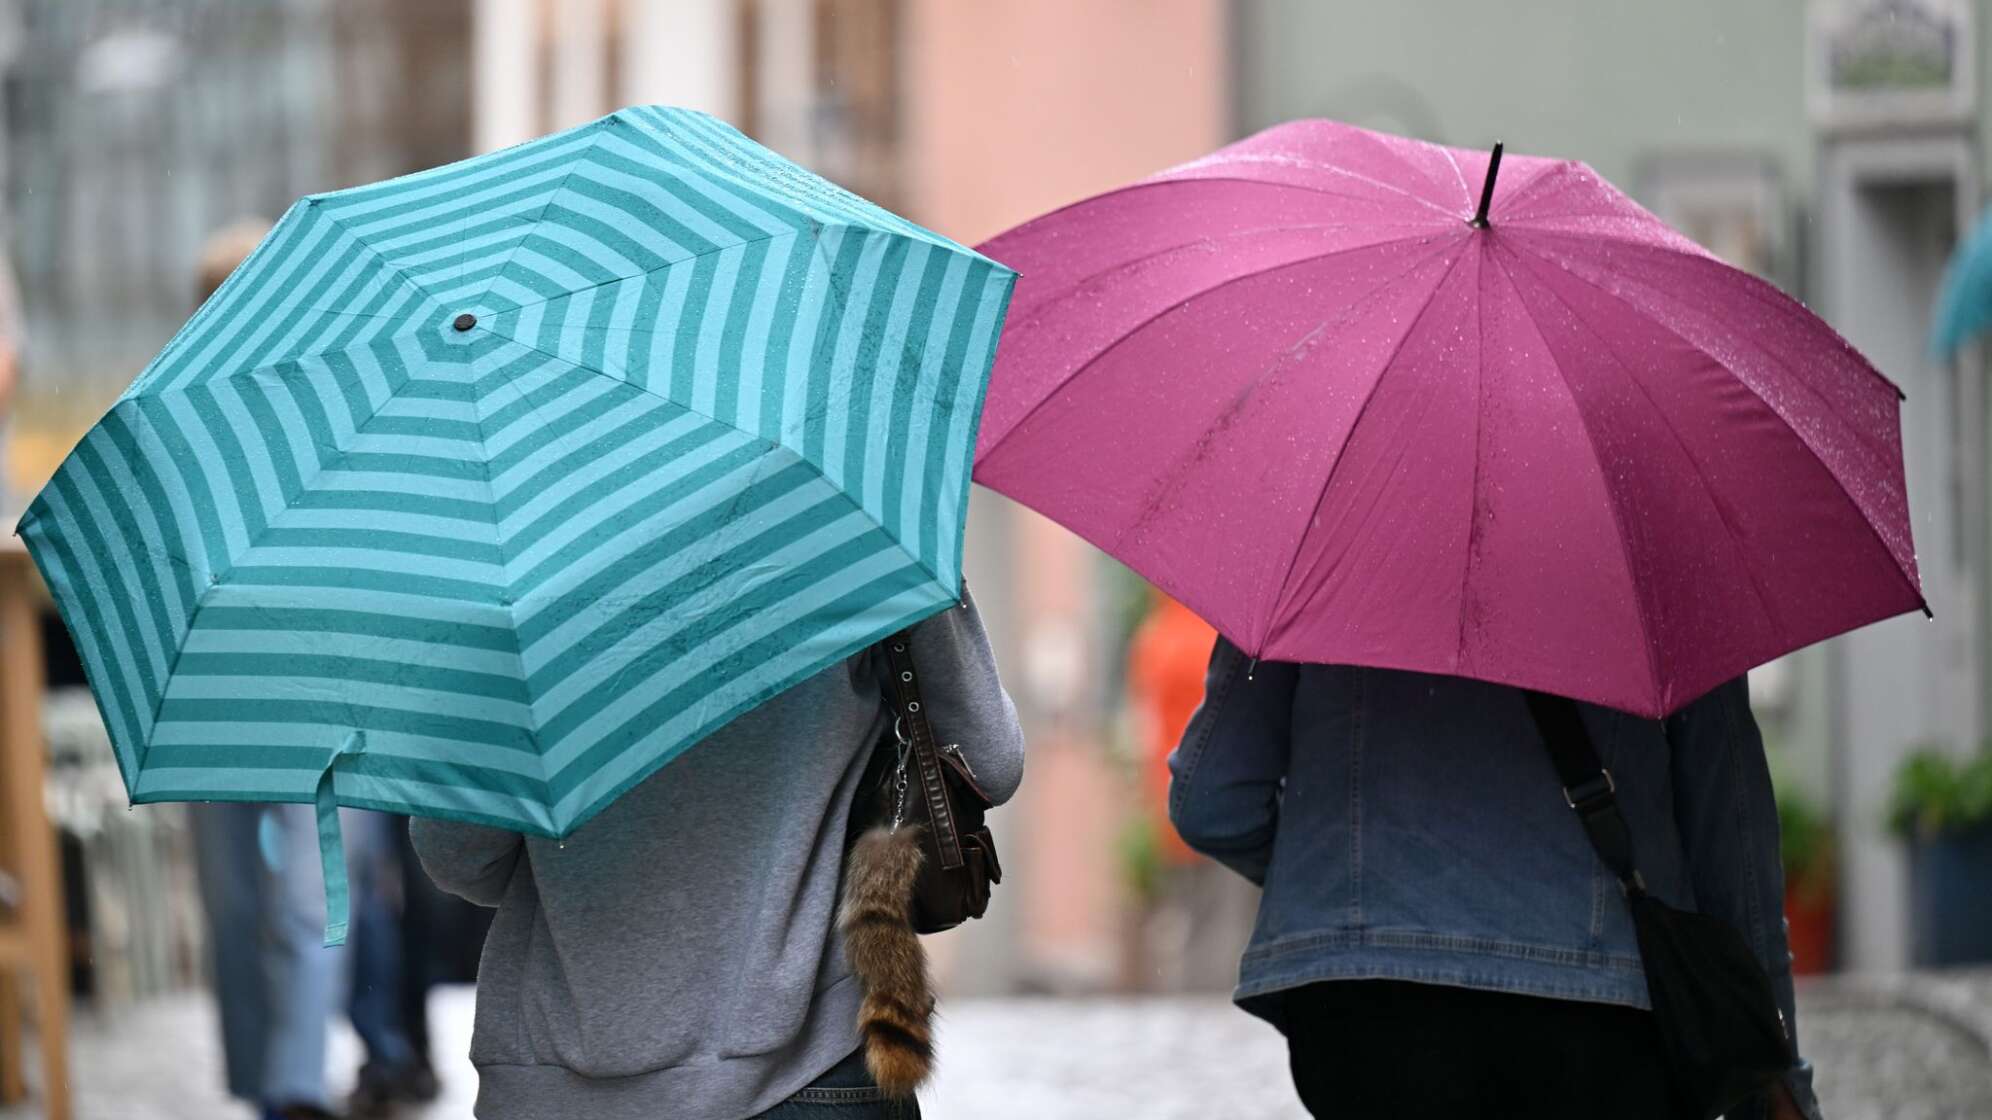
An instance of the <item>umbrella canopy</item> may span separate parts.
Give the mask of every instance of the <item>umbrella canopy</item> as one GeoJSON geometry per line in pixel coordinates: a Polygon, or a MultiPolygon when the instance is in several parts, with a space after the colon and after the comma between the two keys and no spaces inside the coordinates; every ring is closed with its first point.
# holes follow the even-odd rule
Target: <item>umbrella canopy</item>
{"type": "Polygon", "coordinates": [[[313,801],[458,819],[545,835],[563,835],[682,750],[759,701],[958,599],[969,454],[1012,272],[824,182],[699,113],[644,107],[458,165],[300,201],[74,450],[20,527],[80,650],[133,800],[313,801]]]}
{"type": "Polygon", "coordinates": [[[1973,337],[1992,325],[1992,209],[1979,218],[1967,238],[1955,250],[1948,265],[1931,334],[1931,349],[1941,358],[1950,358],[1973,337]]]}
{"type": "Polygon", "coordinates": [[[1680,237],[1579,163],[1510,157],[1496,180],[1488,153],[1445,148],[1321,120],[1281,125],[1194,162],[1038,218],[980,247],[1024,274],[996,366],[977,452],[976,479],[1077,531],[1203,615],[1247,652],[1269,658],[1419,670],[1521,685],[1660,717],[1751,666],[1833,634],[1922,605],[1904,487],[1896,388],[1803,306],[1680,237]]]}

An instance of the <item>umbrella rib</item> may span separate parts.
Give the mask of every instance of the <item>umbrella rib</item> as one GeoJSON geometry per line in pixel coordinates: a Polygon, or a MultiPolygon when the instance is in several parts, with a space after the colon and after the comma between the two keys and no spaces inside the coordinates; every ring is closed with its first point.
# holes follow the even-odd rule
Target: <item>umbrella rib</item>
{"type": "MultiPolygon", "coordinates": [[[[518,664],[528,726],[526,732],[540,766],[541,803],[551,806],[552,777],[544,770],[545,754],[541,741],[531,675],[526,668],[518,636],[517,620],[511,594],[510,576],[505,574],[505,601],[501,604],[509,624],[507,628],[512,647],[511,651],[518,664]]],[[[506,538],[498,526],[496,497],[491,478],[491,465],[483,397],[479,394],[473,403],[487,507],[493,517],[493,541],[498,551],[501,574],[509,572],[511,558],[508,554],[506,538]]],[[[477,363],[483,355],[473,354],[468,363],[471,382],[474,386],[478,380],[477,363]]],[[[504,338],[493,331],[494,336],[504,338]]]]}
{"type": "Polygon", "coordinates": [[[572,154],[566,172],[535,215],[524,236],[508,250],[504,258],[492,273],[492,284],[503,278],[515,260],[520,250],[540,224],[544,222],[554,203],[566,189],[579,169],[590,157],[599,145],[604,129],[616,117],[610,116],[597,121],[593,127],[595,132],[580,149],[572,154]]]}
{"type": "Polygon", "coordinates": [[[1334,479],[1346,458],[1348,446],[1379,393],[1382,382],[1387,378],[1398,356],[1416,333],[1424,318],[1436,301],[1437,295],[1466,254],[1461,251],[1434,284],[1431,291],[1379,367],[1378,374],[1372,383],[1348,429],[1348,433],[1327,472],[1310,513],[1297,537],[1295,546],[1265,624],[1268,630],[1285,605],[1307,536],[1307,528],[1318,518],[1334,479]]]}
{"type": "Polygon", "coordinates": [[[1457,670],[1467,661],[1467,601],[1480,527],[1479,504],[1484,449],[1485,407],[1486,326],[1484,289],[1487,255],[1483,248],[1476,263],[1476,296],[1473,307],[1476,322],[1475,399],[1474,469],[1468,496],[1467,544],[1462,562],[1454,666],[1457,670]]]}
{"type": "MultiPolygon", "coordinates": [[[[798,462],[806,464],[833,489],[849,497],[842,486],[830,482],[822,466],[775,437],[747,429],[631,380],[549,351],[492,328],[493,335],[566,365],[616,382],[718,426],[729,429],[748,439],[778,452],[794,456],[798,462]]],[[[854,501],[856,508],[939,585],[946,583],[938,571],[923,559],[917,549],[909,546],[893,529],[854,501]]],[[[838,287],[832,262],[823,256],[822,238],[813,234],[809,239],[810,251],[825,268],[828,286],[842,304],[849,294],[838,287]]],[[[862,228],[871,233],[888,237],[904,237],[896,231],[840,224],[840,228],[862,228]]],[[[772,234],[755,242],[771,240],[785,235],[772,234]]],[[[798,235],[805,231],[798,226],[789,232],[798,235]]],[[[949,252],[968,253],[965,249],[955,248],[949,252]]],[[[812,233],[825,227],[812,224],[812,233]]]]}
{"type": "MultiPolygon", "coordinates": [[[[126,391],[127,395],[150,388],[160,362],[184,344],[191,344],[195,332],[208,328],[207,319],[218,312],[218,299],[210,298],[201,305],[145,369],[140,372],[126,391]]],[[[384,273],[417,295],[433,304],[438,302],[435,295],[411,278],[370,243],[356,234],[335,215],[314,201],[308,209],[345,235],[380,264],[384,273]]],[[[395,318],[399,317],[314,308],[297,308],[294,313],[335,314],[359,318],[395,318]]],[[[192,375],[184,372],[159,391],[171,390],[192,379],[192,375]]],[[[229,278],[231,282],[241,280],[244,270],[255,257],[253,253],[229,278]]],[[[215,295],[231,290],[227,282],[215,295]]],[[[265,245],[259,244],[255,252],[261,253],[265,245]]],[[[322,196],[308,196],[308,200],[316,200],[322,196]]],[[[338,349],[350,349],[355,343],[338,349]]],[[[268,310],[260,306],[254,310],[268,310]]]]}
{"type": "MultiPolygon", "coordinates": [[[[1853,509],[1859,519],[1889,556],[1892,565],[1904,581],[1905,585],[1917,599],[1918,603],[1927,609],[1927,601],[1895,555],[1894,551],[1883,538],[1866,511],[1855,501],[1844,482],[1813,446],[1785,415],[1733,371],[1728,364],[1706,349],[1668,325],[1647,315],[1625,298],[1569,269],[1554,259],[1535,253],[1538,258],[1642,316],[1643,320],[1651,323],[1718,365],[1766,407],[1820,465],[1835,482],[1834,488],[1853,509]]],[[[1805,386],[1821,404],[1826,404],[1802,377],[1796,379],[1805,386]]],[[[1776,362],[1790,372],[1790,367],[1767,349],[1772,361],[1776,362]]],[[[1869,366],[1875,377],[1890,385],[1889,381],[1869,366]]]]}
{"type": "MultiPolygon", "coordinates": [[[[1125,272],[1185,249],[1202,246],[1213,246],[1263,234],[1375,227],[1394,223],[1346,222],[1261,226],[1171,243],[1151,251],[1120,260],[1075,279],[1067,286],[1027,307],[1012,307],[1012,316],[1028,317],[1056,304],[1076,298],[1088,286],[1111,274],[1125,272]]],[[[1400,223],[1407,227],[1423,229],[1427,227],[1412,223],[1400,223]]],[[[1370,247],[1387,242],[1371,242],[1354,248],[1370,247]]]]}
{"type": "MultiPolygon", "coordinates": [[[[198,617],[212,596],[225,581],[224,572],[233,569],[242,557],[255,550],[263,536],[275,526],[267,522],[262,529],[245,537],[243,547],[232,556],[226,557],[222,569],[210,569],[210,583],[200,591],[189,611],[186,630],[168,668],[152,718],[155,728],[174,674],[197,624],[198,617]]],[[[297,497],[311,490],[312,484],[352,452],[348,447],[335,447],[336,455],[320,465],[308,478],[300,477],[300,488],[294,493],[281,496],[280,511],[288,511],[297,497]]],[[[354,424],[352,434],[356,439],[381,413],[381,408],[399,392],[399,386],[392,388],[380,406],[364,420],[354,424]]],[[[219,380],[230,380],[259,373],[283,363],[272,364],[229,373],[219,380]]],[[[132,410],[152,432],[155,440],[160,440],[157,426],[141,407],[132,410]]],[[[354,344],[337,350],[306,356],[322,359],[336,355],[366,344],[354,344]]],[[[148,740],[136,753],[140,768],[151,745],[149,733],[148,740]]],[[[155,398],[167,392],[187,390],[169,387],[147,395],[155,398]]]]}
{"type": "Polygon", "coordinates": [[[1455,174],[1456,181],[1460,188],[1465,205],[1471,206],[1475,204],[1471,188],[1450,146],[1439,145],[1439,150],[1444,157],[1455,174]]]}
{"type": "MultiPolygon", "coordinates": [[[[1226,156],[1214,155],[1173,169],[1163,174],[1172,174],[1204,167],[1224,167],[1235,164],[1280,166],[1334,174],[1379,188],[1451,218],[1460,217],[1440,204],[1391,183],[1360,174],[1334,164],[1289,157],[1275,157],[1253,154],[1235,154],[1226,156]]],[[[1366,201],[1374,201],[1364,196],[1296,183],[1280,183],[1241,175],[1234,177],[1237,181],[1261,183],[1366,201]]],[[[1194,178],[1180,178],[1161,180],[1172,183],[1207,181],[1220,178],[1216,176],[1199,176],[1194,178]]]]}
{"type": "Polygon", "coordinates": [[[1661,410],[1644,383],[1633,373],[1633,367],[1603,333],[1558,293],[1544,285],[1544,289],[1553,298],[1604,347],[1636,387],[1652,412],[1661,422],[1692,467],[1703,492],[1716,514],[1739,557],[1764,614],[1777,631],[1781,642],[1789,642],[1788,628],[1772,608],[1761,578],[1750,563],[1750,554],[1743,546],[1734,523],[1717,498],[1700,463],[1691,452],[1670,418],[1661,410]]]}
{"type": "MultiPolygon", "coordinates": [[[[1654,700],[1661,701],[1663,692],[1657,659],[1652,640],[1652,628],[1637,577],[1623,517],[1608,485],[1603,485],[1606,507],[1612,518],[1631,590],[1635,618],[1639,625],[1654,700]]],[[[1519,297],[1519,288],[1512,273],[1503,262],[1496,262],[1509,283],[1517,292],[1517,302],[1533,329],[1570,399],[1594,462],[1598,464],[1602,485],[1604,469],[1588,419],[1577,401],[1577,396],[1568,376],[1528,302],[1519,297]]]]}
{"type": "Polygon", "coordinates": [[[868,226],[877,232],[923,242],[948,252],[974,252],[965,246],[879,206],[833,182],[818,177],[777,153],[770,152],[724,123],[681,134],[627,108],[611,115],[651,134],[653,138],[677,143],[700,158],[699,166],[683,168],[686,173],[702,177],[733,194],[742,205],[759,209],[756,199],[769,200],[816,228],[828,225],[868,226]],[[743,154],[778,170],[774,177],[766,180],[748,177],[728,162],[743,154]],[[809,193],[791,187],[791,175],[817,180],[809,193]],[[822,211],[835,215],[834,221],[822,218],[822,211]],[[745,141],[744,148],[733,141],[745,141]]]}
{"type": "MultiPolygon", "coordinates": [[[[545,350],[507,335],[499,335],[494,331],[494,335],[575,369],[594,374],[650,396],[711,423],[731,430],[770,449],[792,455],[800,462],[806,464],[828,484],[828,477],[819,465],[779,440],[758,432],[751,431],[680,401],[624,378],[545,350]]],[[[937,582],[942,582],[939,573],[920,560],[918,552],[910,547],[889,527],[858,505],[858,509],[937,582]]],[[[843,493],[843,487],[830,483],[830,489],[843,493]]]]}
{"type": "MultiPolygon", "coordinates": [[[[1795,309],[1808,315],[1803,306],[1769,281],[1733,266],[1707,253],[1690,253],[1677,249],[1657,247],[1627,236],[1605,232],[1594,235],[1580,235],[1556,229],[1535,229],[1529,231],[1531,238],[1555,238],[1583,242],[1589,240],[1609,240],[1633,252],[1666,255],[1698,267],[1713,267],[1727,273],[1735,273],[1743,282],[1743,291],[1759,306],[1787,314],[1795,309]]],[[[1898,385],[1867,360],[1830,325],[1819,320],[1841,348],[1855,357],[1870,376],[1881,382],[1900,398],[1907,397],[1898,385]]],[[[1560,261],[1538,250],[1531,249],[1533,255],[1568,272],[1575,273],[1560,261]]],[[[1630,301],[1608,289],[1599,289],[1631,307],[1630,301]]],[[[1683,336],[1684,342],[1705,354],[1708,350],[1683,336]]],[[[1779,361],[1789,371],[1790,365],[1779,361]]]]}
{"type": "MultiPolygon", "coordinates": [[[[182,637],[160,681],[160,693],[151,713],[145,731],[145,740],[134,752],[133,775],[142,774],[165,702],[179,664],[189,645],[200,615],[221,582],[221,578],[210,571],[210,580],[207,587],[201,589],[189,611],[186,632],[182,637]]],[[[143,408],[135,406],[132,410],[151,432],[154,440],[163,444],[156,425],[143,408]]],[[[191,567],[191,562],[183,559],[179,561],[191,567]]],[[[137,788],[134,782],[127,788],[137,788]]],[[[253,546],[253,541],[244,551],[253,546]]]]}
{"type": "Polygon", "coordinates": [[[510,335],[502,334],[493,329],[492,335],[575,369],[601,376],[636,391],[652,397],[707,421],[735,431],[751,439],[779,447],[787,446],[760,433],[749,431],[627,378],[617,376],[595,367],[549,351],[510,335]]]}
{"type": "MultiPolygon", "coordinates": [[[[509,314],[621,283],[648,278],[681,265],[689,264],[706,257],[801,234],[804,227],[791,227],[785,230],[759,237],[748,238],[700,251],[627,276],[619,276],[596,283],[579,286],[555,294],[518,303],[501,309],[497,314],[509,314]]],[[[639,331],[643,328],[600,328],[639,331]]]]}
{"type": "MultiPolygon", "coordinates": [[[[1194,294],[1191,298],[1172,301],[1165,307],[1132,326],[1099,351],[1062,376],[1052,385],[987,448],[976,455],[977,462],[992,455],[1068,384],[1125,343],[1160,320],[1189,306],[1193,302],[1235,285],[1291,268],[1297,268],[1353,252],[1396,245],[1423,239],[1430,233],[1389,239],[1313,255],[1232,276],[1194,294]]],[[[1421,265],[1429,257],[1418,260],[1421,265]]],[[[1442,249],[1431,254],[1438,256],[1442,249]]]]}
{"type": "MultiPolygon", "coordinates": [[[[1428,260],[1440,254],[1441,250],[1419,260],[1410,267],[1385,279],[1342,307],[1339,314],[1332,314],[1310,328],[1277,355],[1271,364],[1253,375],[1253,385],[1288,364],[1304,349],[1311,350],[1324,331],[1345,326],[1363,313],[1377,294],[1420,267],[1428,260]]],[[[1100,546],[1107,551],[1114,552],[1129,534],[1144,529],[1161,508],[1167,492],[1184,471],[1194,464],[1197,448],[1193,447],[1175,460],[1148,493],[1141,515],[1130,525],[1116,533],[1112,541],[1100,546]]],[[[1208,440],[1213,433],[1206,432],[1200,441],[1208,440]]]]}
{"type": "MultiPolygon", "coordinates": [[[[834,261],[826,255],[821,234],[824,226],[813,226],[810,241],[810,250],[815,262],[823,268],[825,287],[837,296],[839,312],[848,311],[850,294],[848,289],[840,288],[834,261]]],[[[861,503],[857,503],[860,511],[903,551],[914,558],[916,564],[938,584],[945,588],[948,583],[941,575],[937,567],[931,566],[922,561],[917,548],[910,548],[893,529],[867,511],[863,511],[861,503]]],[[[994,359],[993,347],[1000,338],[1000,319],[997,328],[999,337],[991,341],[992,350],[989,367],[980,371],[984,381],[981,401],[977,405],[973,419],[975,427],[979,428],[981,411],[986,402],[988,375],[993,369],[994,359]]],[[[796,455],[802,462],[810,462],[800,451],[788,447],[777,439],[773,439],[754,433],[745,433],[754,438],[763,440],[773,446],[796,455]]],[[[974,462],[972,439],[969,446],[970,459],[965,472],[972,478],[974,462]]],[[[823,467],[813,463],[812,467],[828,482],[828,476],[823,467]]],[[[961,499],[966,502],[968,490],[968,480],[962,483],[961,499]]],[[[904,236],[889,230],[873,230],[888,236],[904,236]]],[[[832,484],[832,489],[843,491],[843,486],[832,484]]],[[[958,249],[954,251],[974,254],[972,250],[958,249]]],[[[819,333],[823,328],[823,322],[819,320],[819,333]]],[[[901,346],[911,345],[908,339],[901,346]]],[[[843,228],[863,228],[847,226],[843,228]]]]}
{"type": "Polygon", "coordinates": [[[1526,220],[1526,215],[1520,208],[1531,199],[1532,193],[1577,170],[1581,165],[1571,160],[1556,160],[1516,184],[1504,200],[1504,212],[1507,216],[1507,225],[1526,220]]]}
{"type": "MultiPolygon", "coordinates": [[[[407,313],[391,314],[379,312],[364,312],[325,307],[312,307],[299,310],[314,314],[364,319],[382,319],[408,321],[410,317],[407,313]]],[[[435,299],[419,289],[415,289],[419,294],[430,302],[435,303],[435,299]]]]}
{"type": "MultiPolygon", "coordinates": [[[[1183,178],[1160,178],[1198,165],[1186,164],[1141,181],[1122,185],[1066,204],[1032,218],[981,243],[976,251],[999,247],[998,243],[1016,232],[1062,215],[1072,214],[1125,195],[1167,188],[1176,188],[1205,183],[1229,183],[1276,190],[1292,190],[1335,198],[1373,202],[1373,198],[1361,194],[1296,183],[1289,183],[1241,175],[1201,175],[1183,178]]],[[[1455,216],[1446,212],[1448,219],[1455,216]]]]}
{"type": "MultiPolygon", "coordinates": [[[[432,291],[417,281],[400,266],[390,260],[370,242],[358,234],[328,207],[321,204],[313,204],[314,211],[377,259],[388,273],[407,286],[427,298],[430,302],[440,304],[440,298],[432,291]]],[[[310,196],[318,202],[326,196],[310,196]]]]}

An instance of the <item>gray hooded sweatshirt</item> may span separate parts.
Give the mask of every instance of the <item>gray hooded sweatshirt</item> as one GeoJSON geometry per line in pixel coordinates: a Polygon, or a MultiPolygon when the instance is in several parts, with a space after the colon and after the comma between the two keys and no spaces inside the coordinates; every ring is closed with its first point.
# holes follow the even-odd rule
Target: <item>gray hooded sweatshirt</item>
{"type": "MultiPolygon", "coordinates": [[[[857,1048],[860,990],[844,959],[834,924],[846,822],[859,773],[891,721],[883,699],[883,661],[874,648],[831,667],[731,722],[632,789],[563,841],[531,838],[478,826],[417,819],[410,828],[422,864],[443,889],[498,910],[481,958],[471,1058],[481,1073],[475,1114],[486,1120],[743,1120],[794,1094],[857,1048]]],[[[1013,707],[1000,685],[980,618],[970,603],[930,618],[913,628],[913,654],[938,742],[959,744],[985,791],[1000,801],[1012,795],[1022,777],[1023,741],[1013,707]]]]}

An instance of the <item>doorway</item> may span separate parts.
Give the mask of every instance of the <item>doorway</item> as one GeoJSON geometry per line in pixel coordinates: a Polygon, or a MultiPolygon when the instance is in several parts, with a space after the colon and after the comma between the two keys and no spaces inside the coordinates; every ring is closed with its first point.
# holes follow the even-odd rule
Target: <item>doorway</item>
{"type": "Polygon", "coordinates": [[[1902,616],[1836,640],[1826,650],[1829,789],[1842,851],[1840,961],[1858,970],[1898,969],[1908,965],[1906,861],[1901,847],[1885,829],[1885,812],[1896,769],[1912,750],[1935,743],[1960,752],[1976,749],[1984,726],[1981,700],[1984,423],[1976,354],[1951,363],[1932,358],[1926,339],[1945,265],[1978,200],[1976,161],[1966,138],[1828,139],[1821,163],[1818,286],[1822,313],[1906,393],[1901,415],[1911,514],[1923,586],[1934,617],[1902,616]]]}

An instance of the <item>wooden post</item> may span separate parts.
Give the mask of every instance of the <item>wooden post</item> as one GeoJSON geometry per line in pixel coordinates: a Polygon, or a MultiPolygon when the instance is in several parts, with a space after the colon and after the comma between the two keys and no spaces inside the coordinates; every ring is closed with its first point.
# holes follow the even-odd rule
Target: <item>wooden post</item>
{"type": "Polygon", "coordinates": [[[18,1103],[26,1094],[23,1063],[20,994],[20,987],[9,968],[0,967],[0,1105],[18,1103]]]}
{"type": "MultiPolygon", "coordinates": [[[[24,988],[14,970],[15,966],[0,954],[0,1105],[14,1104],[24,1099],[26,1092],[23,1040],[24,988]]],[[[15,829],[0,824],[0,871],[12,876],[21,863],[13,842],[15,829]]],[[[0,776],[0,811],[4,811],[6,782],[4,776],[0,776]]],[[[9,925],[7,936],[19,937],[17,930],[9,925]]]]}
{"type": "MultiPolygon", "coordinates": [[[[24,549],[10,539],[0,550],[0,829],[8,833],[0,849],[13,857],[9,870],[21,883],[21,903],[11,922],[0,926],[0,969],[11,974],[0,996],[17,996],[22,987],[13,979],[20,971],[29,974],[35,995],[37,1031],[43,1063],[43,1111],[48,1120],[69,1120],[69,1081],[67,1068],[68,980],[60,871],[53,831],[45,812],[44,775],[45,748],[40,724],[44,674],[39,625],[41,584],[24,549]]],[[[0,1004],[0,1016],[18,1025],[18,1007],[0,1004]]],[[[0,1048],[18,1039],[0,1032],[0,1048]]],[[[4,1073],[5,1055],[0,1055],[0,1073],[4,1073]]]]}

